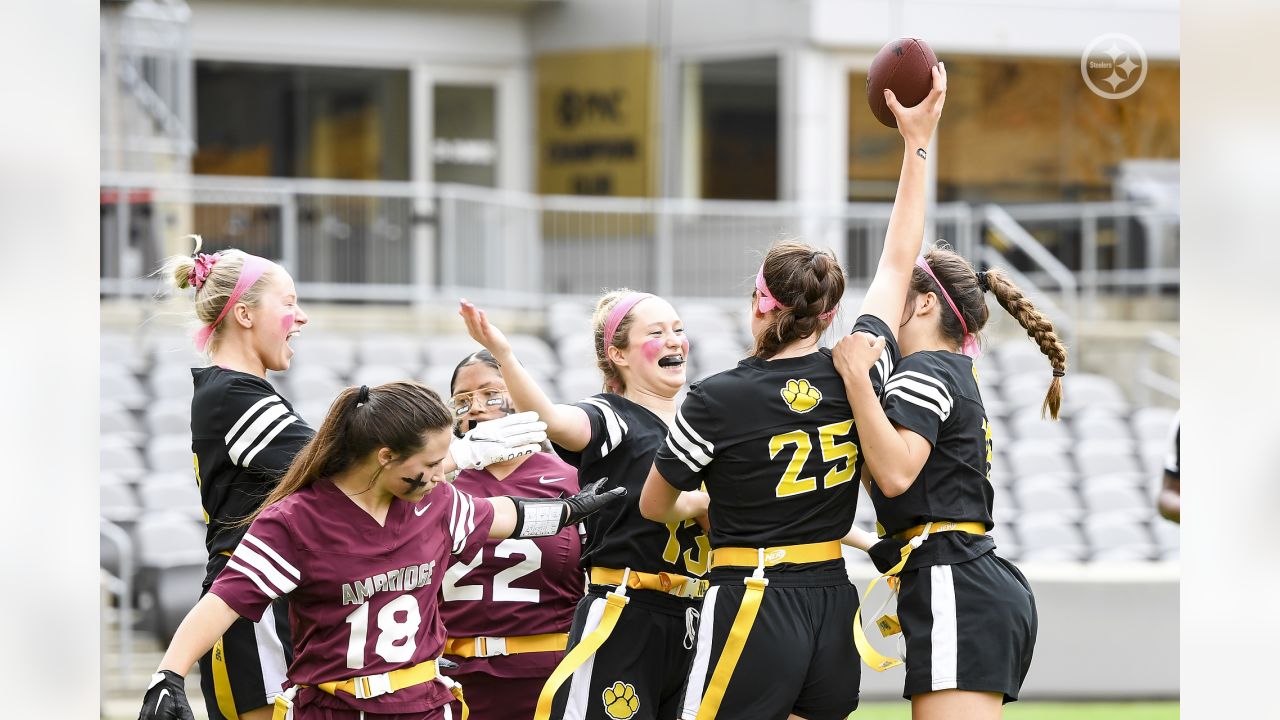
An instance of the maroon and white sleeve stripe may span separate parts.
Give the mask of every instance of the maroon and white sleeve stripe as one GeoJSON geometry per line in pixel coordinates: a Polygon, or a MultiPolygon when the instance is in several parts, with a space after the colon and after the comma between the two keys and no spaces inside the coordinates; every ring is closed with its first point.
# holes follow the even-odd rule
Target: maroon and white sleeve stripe
{"type": "Polygon", "coordinates": [[[251,533],[247,532],[227,563],[226,568],[242,574],[255,584],[271,601],[293,591],[301,580],[301,575],[298,569],[267,543],[251,533]]]}
{"type": "Polygon", "coordinates": [[[451,544],[451,554],[460,554],[467,545],[467,541],[475,531],[476,524],[474,499],[466,493],[453,488],[452,501],[448,524],[451,544]]]}

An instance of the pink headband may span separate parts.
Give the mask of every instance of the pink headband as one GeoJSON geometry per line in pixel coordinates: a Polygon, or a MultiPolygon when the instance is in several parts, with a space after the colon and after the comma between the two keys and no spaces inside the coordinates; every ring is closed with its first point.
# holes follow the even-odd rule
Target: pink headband
{"type": "Polygon", "coordinates": [[[916,266],[925,271],[938,287],[942,297],[950,307],[960,322],[964,338],[962,349],[962,353],[974,359],[980,355],[980,350],[976,336],[968,332],[964,318],[942,284],[938,279],[924,257],[917,257],[916,266]]]}
{"type": "MultiPolygon", "coordinates": [[[[761,314],[766,313],[776,308],[785,309],[791,309],[774,297],[767,288],[763,273],[764,267],[762,263],[756,277],[755,286],[760,296],[757,305],[761,314]]],[[[817,316],[824,321],[830,320],[835,313],[837,308],[833,308],[817,316]]]]}
{"type": "Polygon", "coordinates": [[[204,351],[212,334],[226,315],[238,301],[244,292],[254,284],[271,266],[271,261],[254,255],[245,254],[242,269],[232,292],[219,315],[213,322],[197,331],[195,338],[195,343],[198,350],[204,351]]]}
{"type": "Polygon", "coordinates": [[[648,293],[630,293],[617,302],[611,310],[606,320],[604,335],[604,345],[606,353],[608,347],[612,345],[617,328],[625,317],[635,305],[644,300],[654,296],[648,293]]]}

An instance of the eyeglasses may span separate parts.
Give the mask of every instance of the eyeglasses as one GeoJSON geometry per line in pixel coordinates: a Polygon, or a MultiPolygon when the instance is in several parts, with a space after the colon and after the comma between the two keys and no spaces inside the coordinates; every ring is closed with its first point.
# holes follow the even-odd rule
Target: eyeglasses
{"type": "Polygon", "coordinates": [[[473,391],[455,394],[451,399],[451,405],[456,416],[462,416],[469,412],[477,401],[485,407],[495,407],[503,405],[506,401],[507,390],[498,388],[486,387],[473,391]]]}

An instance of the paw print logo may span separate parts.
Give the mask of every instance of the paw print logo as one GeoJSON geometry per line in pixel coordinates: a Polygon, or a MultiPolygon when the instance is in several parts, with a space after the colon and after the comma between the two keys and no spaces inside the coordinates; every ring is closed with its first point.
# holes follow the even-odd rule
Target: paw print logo
{"type": "Polygon", "coordinates": [[[790,378],[780,392],[782,397],[790,409],[798,413],[806,413],[816,407],[823,397],[820,391],[805,379],[796,380],[790,378]]]}
{"type": "Polygon", "coordinates": [[[602,697],[608,717],[614,720],[627,720],[632,717],[638,712],[639,700],[632,685],[620,681],[616,681],[602,692],[602,697]]]}

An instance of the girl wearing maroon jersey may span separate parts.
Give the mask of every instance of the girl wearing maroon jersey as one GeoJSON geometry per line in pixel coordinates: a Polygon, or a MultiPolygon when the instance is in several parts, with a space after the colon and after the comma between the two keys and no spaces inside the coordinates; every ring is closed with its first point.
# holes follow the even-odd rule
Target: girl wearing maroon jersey
{"type": "MultiPolygon", "coordinates": [[[[585,590],[584,575],[579,567],[580,545],[578,527],[566,527],[558,535],[535,539],[488,540],[472,562],[453,561],[444,580],[441,614],[447,631],[446,656],[460,667],[447,673],[465,687],[472,720],[528,720],[533,717],[539,692],[563,656],[574,611],[585,590]]],[[[463,470],[453,482],[454,487],[475,497],[509,493],[532,497],[560,497],[578,492],[577,470],[548,451],[475,470],[463,470]]],[[[510,396],[493,355],[483,350],[464,357],[455,370],[450,385],[457,435],[468,430],[478,422],[501,418],[514,412],[510,396]]]]}
{"type": "MultiPolygon", "coordinates": [[[[208,591],[246,531],[242,521],[276,485],[297,452],[313,437],[313,428],[296,414],[290,401],[267,380],[267,373],[288,371],[295,352],[291,344],[308,322],[292,278],[284,268],[270,260],[231,248],[210,254],[201,253],[202,238],[194,234],[195,252],[190,256],[173,256],[165,262],[160,272],[179,289],[194,288],[195,314],[201,325],[195,337],[196,348],[209,354],[212,364],[193,370],[191,429],[195,470],[208,527],[206,546],[209,558],[201,594],[208,591]]],[[[263,720],[271,716],[271,705],[285,677],[291,648],[287,603],[282,599],[264,612],[259,622],[237,621],[201,660],[201,684],[210,720],[263,720]]],[[[478,468],[497,459],[535,452],[535,444],[517,448],[503,439],[529,431],[519,415],[474,431],[451,447],[446,466],[478,468]]]]}
{"type": "MultiPolygon", "coordinates": [[[[380,717],[396,720],[453,719],[450,703],[460,691],[436,669],[446,639],[438,610],[442,575],[451,555],[470,562],[487,538],[530,538],[556,535],[625,493],[621,489],[597,494],[598,485],[566,499],[476,498],[443,482],[454,417],[434,392],[415,382],[396,382],[374,387],[348,388],[340,394],[313,439],[299,452],[288,472],[264,502],[208,594],[198,602],[179,627],[144,698],[139,718],[194,718],[183,692],[183,674],[239,617],[257,621],[275,598],[289,596],[294,658],[288,669],[289,690],[276,699],[275,719],[282,720],[292,706],[296,720],[329,720],[380,717]]],[[[527,437],[525,442],[541,442],[542,432],[527,437]]]]}

